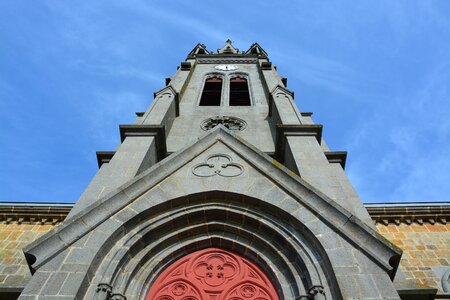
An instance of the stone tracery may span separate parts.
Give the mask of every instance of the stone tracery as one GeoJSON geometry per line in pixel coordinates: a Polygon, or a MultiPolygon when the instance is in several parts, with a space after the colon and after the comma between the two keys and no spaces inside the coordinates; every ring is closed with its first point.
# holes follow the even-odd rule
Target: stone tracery
{"type": "Polygon", "coordinates": [[[147,296],[147,300],[196,300],[203,299],[226,300],[279,300],[274,287],[265,274],[255,265],[246,259],[230,252],[216,248],[208,248],[190,254],[180,259],[163,271],[153,284],[147,296]]]}

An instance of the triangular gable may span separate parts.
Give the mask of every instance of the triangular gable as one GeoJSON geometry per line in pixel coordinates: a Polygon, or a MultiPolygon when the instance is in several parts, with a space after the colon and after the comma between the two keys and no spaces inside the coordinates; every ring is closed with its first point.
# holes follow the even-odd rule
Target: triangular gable
{"type": "Polygon", "coordinates": [[[235,48],[232,44],[232,42],[229,38],[226,42],[226,43],[222,48],[218,49],[218,53],[221,54],[237,54],[239,53],[239,49],[235,48]]]}
{"type": "Polygon", "coordinates": [[[334,231],[340,234],[375,260],[387,270],[397,269],[395,265],[391,267],[389,259],[399,256],[400,250],[383,238],[374,230],[369,227],[334,201],[316,189],[267,155],[234,134],[220,125],[206,133],[203,137],[164,159],[114,191],[90,205],[56,228],[33,242],[24,249],[27,258],[34,268],[38,268],[50,259],[138,198],[170,176],[178,170],[189,163],[206,150],[218,142],[222,143],[241,157],[250,165],[274,182],[282,189],[288,193],[334,231]]]}
{"type": "Polygon", "coordinates": [[[294,92],[288,89],[287,88],[280,85],[278,85],[271,91],[271,95],[274,95],[278,93],[284,93],[291,96],[294,100],[294,92]]]}
{"type": "Polygon", "coordinates": [[[255,54],[261,57],[268,57],[268,55],[266,51],[257,43],[255,43],[250,46],[250,48],[244,53],[247,54],[255,54]]]}
{"type": "Polygon", "coordinates": [[[198,55],[205,54],[209,54],[209,52],[204,44],[198,43],[188,55],[188,58],[194,58],[198,55]]]}

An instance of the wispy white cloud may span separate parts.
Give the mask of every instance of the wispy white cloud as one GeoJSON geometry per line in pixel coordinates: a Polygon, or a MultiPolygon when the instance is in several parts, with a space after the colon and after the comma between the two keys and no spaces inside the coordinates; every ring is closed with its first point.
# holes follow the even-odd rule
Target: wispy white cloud
{"type": "Polygon", "coordinates": [[[445,61],[428,74],[423,85],[417,88],[411,93],[404,94],[403,97],[394,99],[388,105],[389,109],[385,109],[377,113],[375,118],[366,120],[364,127],[358,128],[359,136],[348,145],[353,156],[353,161],[350,166],[350,177],[358,183],[358,188],[366,201],[442,201],[443,195],[450,195],[450,164],[448,158],[450,154],[450,128],[448,120],[450,113],[450,103],[448,99],[450,92],[448,85],[450,81],[450,65],[445,61]],[[388,138],[389,144],[375,145],[374,141],[382,141],[380,135],[388,138]]]}

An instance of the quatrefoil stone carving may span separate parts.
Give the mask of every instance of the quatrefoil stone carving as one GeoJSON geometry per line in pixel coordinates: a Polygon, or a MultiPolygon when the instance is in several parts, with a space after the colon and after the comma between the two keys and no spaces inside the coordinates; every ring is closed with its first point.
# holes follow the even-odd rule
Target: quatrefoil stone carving
{"type": "Polygon", "coordinates": [[[215,154],[210,156],[202,163],[195,165],[192,169],[192,173],[197,176],[202,177],[209,177],[217,175],[224,177],[234,177],[238,176],[242,174],[244,170],[243,166],[237,163],[233,162],[231,156],[224,154],[215,154]]]}

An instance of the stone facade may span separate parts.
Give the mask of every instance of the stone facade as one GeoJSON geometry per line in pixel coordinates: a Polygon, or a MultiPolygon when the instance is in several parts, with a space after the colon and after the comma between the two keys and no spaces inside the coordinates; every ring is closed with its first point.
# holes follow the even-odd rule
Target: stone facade
{"type": "MultiPolygon", "coordinates": [[[[450,218],[450,203],[442,203],[435,206],[411,206],[396,206],[396,204],[385,205],[381,204],[367,206],[372,219],[376,224],[377,230],[386,238],[402,249],[403,253],[399,268],[403,276],[395,280],[409,283],[408,287],[414,287],[436,289],[440,299],[450,298],[450,291],[443,291],[443,277],[450,269],[450,226],[447,222],[450,218]],[[420,224],[415,221],[416,217],[422,217],[420,224]],[[397,211],[395,216],[389,213],[393,209],[397,211]],[[409,218],[410,222],[405,222],[405,218],[409,218]],[[439,222],[433,221],[440,218],[439,222]]],[[[0,267],[0,299],[15,299],[31,277],[31,274],[22,250],[26,245],[59,224],[66,217],[72,206],[66,204],[58,207],[53,204],[19,203],[2,203],[0,217],[0,267]],[[53,218],[52,224],[48,221],[53,218]]]]}
{"type": "Polygon", "coordinates": [[[64,220],[73,205],[68,205],[29,203],[22,204],[14,203],[1,203],[0,208],[0,299],[16,299],[18,295],[31,277],[31,273],[22,250],[27,245],[49,231],[64,220]]]}
{"type": "Polygon", "coordinates": [[[403,250],[403,254],[400,264],[400,272],[396,278],[396,282],[400,285],[437,288],[439,296],[446,294],[450,299],[450,288],[449,284],[450,266],[450,224],[447,223],[449,219],[450,211],[450,204],[444,204],[433,206],[425,206],[425,204],[411,206],[369,207],[372,216],[377,225],[377,229],[381,234],[403,250]]]}
{"type": "MultiPolygon", "coordinates": [[[[99,171],[61,224],[27,245],[23,250],[32,276],[21,292],[19,299],[154,299],[158,300],[175,299],[256,299],[399,299],[399,289],[394,285],[402,250],[379,233],[344,172],[346,153],[330,151],[322,137],[322,125],[314,124],[309,113],[300,113],[294,102],[294,93],[286,88],[287,80],[279,75],[263,49],[256,42],[246,51],[240,51],[229,41],[216,52],[209,52],[204,45],[198,44],[180,65],[176,73],[166,81],[167,86],[156,92],[153,102],[145,112],[138,113],[134,124],[119,125],[121,142],[116,151],[98,152],[99,171]],[[229,273],[207,271],[196,273],[196,280],[186,282],[177,271],[172,274],[178,288],[163,293],[152,285],[168,270],[185,257],[191,257],[193,264],[187,272],[195,272],[201,268],[193,253],[208,253],[217,248],[211,256],[215,263],[203,263],[209,271],[216,267],[232,269],[229,273]],[[247,272],[238,268],[237,260],[249,262],[247,272]],[[272,291],[260,285],[268,277],[272,291]],[[219,290],[218,286],[226,282],[230,290],[219,290]],[[217,264],[217,259],[224,259],[223,264],[217,264]]],[[[403,290],[410,294],[431,295],[435,290],[411,288],[405,280],[403,290]]]]}

